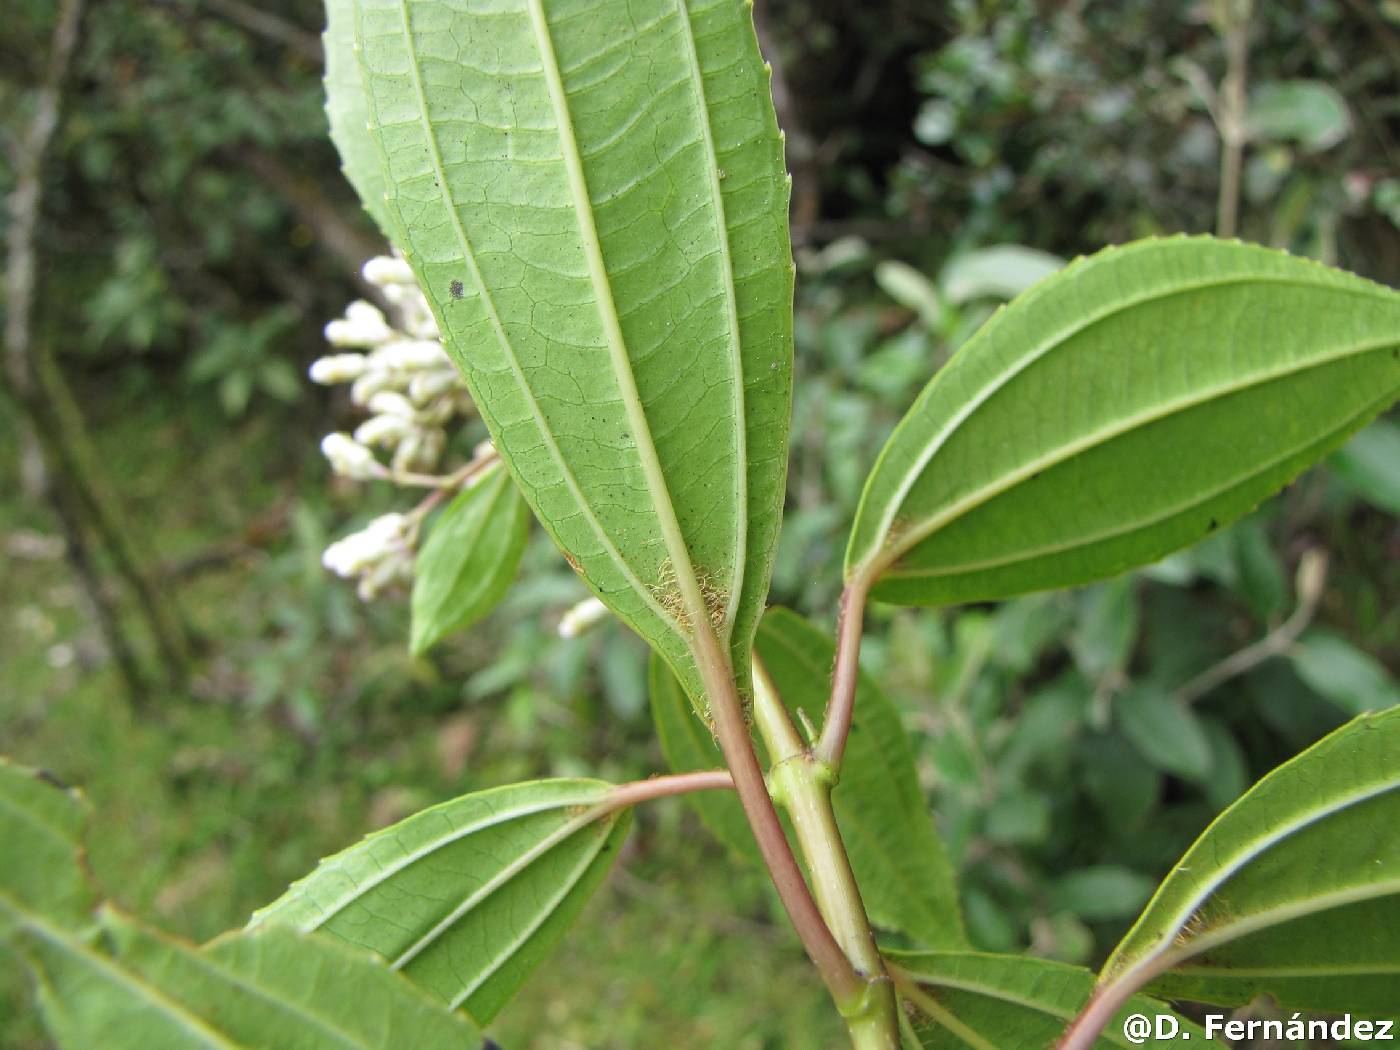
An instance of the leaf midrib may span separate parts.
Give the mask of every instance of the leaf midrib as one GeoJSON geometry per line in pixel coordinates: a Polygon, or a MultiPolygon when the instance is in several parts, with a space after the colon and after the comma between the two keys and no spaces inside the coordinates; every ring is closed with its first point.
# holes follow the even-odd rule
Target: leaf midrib
{"type": "MultiPolygon", "coordinates": [[[[1177,516],[1220,496],[1263,474],[1307,449],[1315,447],[1349,428],[1358,418],[1374,410],[1375,405],[1364,408],[1340,427],[1319,438],[1312,436],[1264,463],[1208,490],[1203,490],[1190,499],[1174,505],[1156,515],[1063,542],[1023,551],[996,559],[922,567],[892,566],[882,572],[881,579],[926,579],[958,575],[1008,567],[1048,555],[1056,555],[1146,529],[1177,516]]],[[[1002,493],[995,493],[980,502],[985,503],[1002,493]]],[[[1002,491],[1008,491],[1023,479],[1019,479],[1002,491]]]]}
{"type": "MultiPolygon", "coordinates": [[[[1213,894],[1248,863],[1293,835],[1331,816],[1400,788],[1400,772],[1393,777],[1337,797],[1316,808],[1297,813],[1282,822],[1269,833],[1250,840],[1237,848],[1225,863],[1217,865],[1196,891],[1181,904],[1167,921],[1156,923],[1155,946],[1132,959],[1126,966],[1127,947],[1151,914],[1154,902],[1149,902],[1137,924],[1126,935],[1120,947],[1104,965],[1104,974],[1113,974],[1104,984],[1117,984],[1131,980],[1144,969],[1155,969],[1162,958],[1171,954],[1175,945],[1174,938],[1213,894]]],[[[1182,860],[1188,871],[1195,852],[1194,847],[1182,860]]],[[[1204,843],[1212,831],[1208,828],[1199,842],[1204,843]]],[[[1168,889],[1165,882],[1159,893],[1168,889]]],[[[1268,783],[1267,776],[1261,785],[1268,783]]]]}
{"type": "MultiPolygon", "coordinates": [[[[411,851],[387,866],[381,866],[372,878],[358,883],[343,869],[348,854],[365,848],[367,843],[376,840],[386,832],[380,832],[341,854],[327,859],[321,866],[289,889],[289,893],[300,891],[298,896],[304,896],[312,884],[333,871],[354,882],[353,890],[345,894],[331,907],[322,909],[312,925],[301,928],[316,929],[323,926],[350,905],[361,899],[378,886],[407,868],[470,836],[508,822],[537,814],[579,805],[592,805],[598,801],[597,797],[583,799],[557,799],[525,805],[512,809],[493,812],[489,818],[468,824],[411,851]]],[[[257,926],[279,908],[279,901],[254,914],[249,926],[257,926]]]]}
{"type": "MultiPolygon", "coordinates": [[[[1116,315],[1149,303],[1196,291],[1240,284],[1264,283],[1316,288],[1317,283],[1290,276],[1250,274],[1185,283],[1138,296],[1086,315],[1045,339],[1004,371],[992,376],[983,388],[950,417],[941,430],[930,437],[889,498],[877,529],[873,533],[876,546],[862,554],[861,562],[878,559],[888,563],[879,544],[890,535],[904,501],[933,456],[968,419],[1012,380],[1071,338],[1116,315]]],[[[1375,294],[1363,289],[1331,285],[1331,290],[1352,295],[1378,298],[1375,294]]],[[[1061,280],[1075,272],[1072,266],[1051,277],[1050,281],[1061,280]]],[[[922,395],[906,418],[914,419],[924,399],[922,395]]],[[[880,457],[897,443],[898,428],[880,457]]],[[[879,470],[882,462],[877,462],[875,470],[879,470]]]]}
{"type": "Polygon", "coordinates": [[[523,372],[518,358],[501,321],[496,305],[477,263],[474,248],[459,216],[442,163],[441,151],[429,112],[418,64],[414,54],[412,33],[407,0],[399,0],[402,29],[409,56],[409,74],[417,98],[420,123],[428,146],[435,179],[440,191],[462,254],[496,337],[543,442],[580,510],[610,558],[640,598],[662,622],[678,628],[676,621],[635,574],[607,533],[584,494],[577,478],[568,464],[523,372]]]}
{"type": "MultiPolygon", "coordinates": [[[[1082,453],[1106,444],[1137,429],[1254,387],[1331,365],[1350,358],[1395,346],[1400,337],[1392,334],[1383,339],[1362,344],[1348,344],[1342,349],[1327,356],[1291,363],[1287,367],[1254,373],[1238,381],[1219,385],[1191,396],[1178,399],[1122,419],[1114,424],[1089,433],[1006,474],[996,482],[970,493],[914,528],[895,534],[873,563],[879,575],[886,575],[897,560],[940,529],[1045,470],[1059,465],[1082,453]]],[[[944,575],[939,571],[906,571],[899,574],[909,576],[944,575]]],[[[1019,554],[1008,561],[1023,560],[1019,554]]],[[[1270,463],[1281,462],[1285,456],[1270,463]]]]}
{"type": "Polygon", "coordinates": [[[599,849],[611,831],[611,825],[616,819],[606,804],[601,804],[560,825],[534,845],[513,859],[456,906],[391,963],[391,969],[400,970],[435,942],[479,904],[551,851],[594,823],[606,821],[610,824],[597,836],[599,849]]]}
{"type": "MultiPolygon", "coordinates": [[[[672,567],[672,573],[686,608],[693,633],[714,629],[677,516],[634,376],[604,259],[563,82],[542,0],[526,0],[557,128],[563,159],[599,314],[604,328],[611,366],[647,486],[647,490],[672,567]]],[[[679,629],[684,625],[676,625],[683,637],[692,633],[679,629]]]]}
{"type": "Polygon", "coordinates": [[[574,890],[596,861],[603,848],[614,832],[615,822],[603,834],[598,836],[592,849],[583,852],[581,862],[561,881],[559,890],[541,907],[536,908],[536,917],[491,959],[489,965],[483,967],[474,980],[452,999],[449,1005],[451,1009],[458,1009],[504,965],[548,920],[574,890]]]}

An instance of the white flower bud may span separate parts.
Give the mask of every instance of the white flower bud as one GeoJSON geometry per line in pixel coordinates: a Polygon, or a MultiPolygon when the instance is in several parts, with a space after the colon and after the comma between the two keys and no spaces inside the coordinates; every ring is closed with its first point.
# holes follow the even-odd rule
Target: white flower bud
{"type": "Polygon", "coordinates": [[[406,261],[400,258],[389,256],[380,256],[369,259],[365,264],[362,271],[365,280],[372,284],[382,287],[394,285],[412,285],[416,282],[413,273],[406,261]]]}
{"type": "MultiPolygon", "coordinates": [[[[408,395],[415,405],[424,406],[435,399],[453,389],[461,382],[460,377],[455,370],[441,369],[434,369],[421,372],[413,376],[408,385],[408,395]]],[[[455,410],[456,404],[449,402],[449,411],[455,410]]]]}
{"type": "Polygon", "coordinates": [[[416,371],[448,367],[452,364],[440,342],[427,340],[395,340],[378,348],[373,355],[375,366],[393,370],[416,371]]]}
{"type": "Polygon", "coordinates": [[[392,388],[396,382],[396,378],[392,372],[386,370],[372,368],[355,380],[351,390],[351,399],[356,405],[365,406],[371,398],[380,391],[392,388]]]}
{"type": "Polygon", "coordinates": [[[330,385],[352,381],[360,377],[365,371],[369,363],[365,355],[354,353],[346,353],[325,356],[318,359],[310,367],[309,376],[313,382],[324,385],[330,385]]]}
{"type": "Polygon", "coordinates": [[[608,610],[602,601],[595,597],[590,597],[567,610],[561,619],[558,628],[559,637],[567,639],[578,637],[589,630],[605,617],[608,610]]]}
{"type": "Polygon", "coordinates": [[[347,434],[337,432],[328,435],[322,440],[321,449],[336,474],[356,480],[367,480],[377,476],[382,470],[370,449],[347,434]]]}
{"type": "Polygon", "coordinates": [[[413,420],[416,415],[416,410],[412,403],[402,394],[392,390],[383,390],[371,396],[366,405],[373,413],[395,415],[407,420],[413,420]]]}
{"type": "Polygon", "coordinates": [[[365,446],[382,446],[387,448],[394,447],[410,433],[412,427],[410,422],[400,417],[386,414],[374,416],[359,425],[354,432],[354,440],[365,446]]]}
{"type": "Polygon", "coordinates": [[[348,347],[371,347],[387,341],[393,337],[393,332],[381,311],[371,304],[362,300],[358,300],[348,305],[344,318],[331,321],[325,327],[325,337],[332,345],[348,347]]]}
{"type": "Polygon", "coordinates": [[[422,456],[424,449],[423,432],[415,429],[402,438],[395,450],[392,462],[393,470],[401,472],[412,471],[421,465],[422,456]]]}

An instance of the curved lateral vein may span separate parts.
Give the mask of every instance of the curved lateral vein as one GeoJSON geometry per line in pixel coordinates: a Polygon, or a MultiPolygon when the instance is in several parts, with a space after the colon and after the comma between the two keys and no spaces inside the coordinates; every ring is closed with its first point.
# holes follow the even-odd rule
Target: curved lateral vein
{"type": "MultiPolygon", "coordinates": [[[[387,866],[381,866],[372,878],[354,884],[353,888],[331,907],[323,910],[317,916],[313,924],[301,927],[308,930],[320,928],[351,904],[355,903],[376,887],[419,861],[436,853],[454,843],[495,826],[536,814],[583,804],[592,804],[596,799],[563,799],[530,805],[495,813],[488,819],[467,825],[410,852],[387,866]]],[[[250,925],[256,925],[276,904],[255,915],[250,925]]],[[[314,871],[309,879],[317,877],[314,871]]]]}
{"type": "Polygon", "coordinates": [[[543,441],[584,518],[592,528],[601,544],[632,588],[663,622],[678,627],[674,618],[658,601],[632,570],[603,527],[562,453],[523,372],[477,262],[474,248],[453,203],[442,160],[440,147],[429,116],[426,96],[417,62],[412,58],[413,42],[407,0],[398,0],[404,40],[410,56],[408,67],[417,99],[421,126],[427,143],[436,181],[442,192],[445,206],[461,251],[497,339],[543,441]]]}
{"type": "MultiPolygon", "coordinates": [[[[1220,887],[1247,864],[1287,838],[1326,818],[1400,788],[1400,773],[1392,778],[1353,792],[1284,822],[1268,834],[1252,840],[1240,848],[1205,881],[1172,915],[1162,927],[1171,932],[1169,936],[1158,936],[1157,946],[1146,952],[1125,968],[1109,976],[1101,983],[1105,986],[1133,980],[1145,970],[1149,973],[1160,972],[1159,963],[1163,957],[1171,955],[1176,934],[1185,928],[1191,918],[1220,887]]],[[[1103,969],[1109,975],[1116,960],[1111,956],[1103,969]]],[[[1124,938],[1123,944],[1128,944],[1136,932],[1136,925],[1124,938]]],[[[1151,900],[1144,911],[1140,923],[1152,913],[1151,900]]],[[[1194,847],[1182,858],[1188,865],[1195,851],[1194,847]]],[[[1267,783],[1268,777],[1259,784],[1267,783]]]]}
{"type": "MultiPolygon", "coordinates": [[[[909,492],[932,458],[962,424],[1012,380],[1072,337],[1117,314],[1153,302],[1194,291],[1238,284],[1261,283],[1315,287],[1314,283],[1291,277],[1276,277],[1253,274],[1184,283],[1129,299],[1083,317],[1052,336],[1047,337],[1012,366],[992,377],[983,389],[965,402],[929,440],[904,475],[888,502],[875,537],[889,537],[900,509],[909,492]]],[[[874,558],[885,560],[883,550],[878,547],[872,552],[867,552],[862,561],[874,558]]],[[[917,412],[923,399],[922,395],[910,413],[910,419],[917,412]]],[[[1337,288],[1351,294],[1367,294],[1355,289],[1337,288]]],[[[893,447],[893,436],[885,449],[893,447]]],[[[1061,271],[1061,277],[1070,271],[1061,271]]]]}
{"type": "Polygon", "coordinates": [[[590,275],[606,337],[613,371],[647,485],[649,495],[693,631],[711,629],[709,613],[676,515],[633,373],[595,223],[593,210],[560,70],[542,0],[526,0],[560,141],[561,149],[590,275]]]}
{"type": "Polygon", "coordinates": [[[459,1009],[473,993],[490,979],[539,929],[557,909],[593,865],[614,830],[610,827],[607,833],[597,837],[590,850],[584,852],[581,862],[561,882],[558,891],[551,896],[543,907],[537,908],[535,918],[506,945],[449,1004],[451,1009],[459,1009]]]}
{"type": "Polygon", "coordinates": [[[734,478],[735,496],[735,523],[734,572],[725,615],[722,641],[726,644],[737,616],[746,570],[748,519],[747,465],[748,461],[744,373],[734,271],[725,206],[719,180],[719,162],[710,120],[710,111],[689,9],[690,0],[676,0],[694,93],[700,102],[700,125],[705,151],[710,198],[716,219],[716,230],[725,283],[726,311],[734,376],[735,462],[734,478]]]}
{"type": "MultiPolygon", "coordinates": [[[[1047,555],[1053,555],[1118,537],[1158,524],[1220,495],[1284,462],[1291,457],[1318,444],[1319,439],[1309,439],[1302,444],[1291,447],[1254,470],[1250,470],[1151,517],[1068,541],[983,561],[921,567],[890,567],[881,572],[884,579],[925,579],[1000,568],[1047,555]]],[[[1082,452],[1107,443],[1133,429],[1159,421],[1178,410],[1173,408],[1152,418],[1135,417],[1132,423],[1112,432],[1103,431],[1065,448],[1064,453],[1045,457],[1007,476],[1006,484],[987,487],[949,508],[947,513],[931,521],[936,523],[899,553],[906,553],[924,539],[956,519],[1010,490],[1034,474],[1063,463],[1082,452]]],[[[1237,392],[1255,384],[1251,381],[1234,389],[1214,392],[1196,403],[1237,392]]],[[[1332,359],[1310,363],[1309,367],[1323,367],[1347,356],[1339,355],[1332,359]]],[[[1292,373],[1284,373],[1258,378],[1258,383],[1271,381],[1292,373]]],[[[1320,440],[1324,441],[1352,424],[1355,417],[1320,440]]],[[[1370,347],[1358,352],[1370,352],[1390,346],[1389,340],[1377,347],[1370,347]]],[[[1362,411],[1361,416],[1375,408],[1373,404],[1362,411]]]]}
{"type": "MultiPolygon", "coordinates": [[[[561,825],[499,871],[465,899],[391,963],[391,968],[397,970],[404,967],[485,899],[554,848],[593,823],[608,819],[612,811],[604,804],[593,808],[561,825]]],[[[600,842],[605,840],[612,829],[611,825],[598,837],[600,842]]]]}

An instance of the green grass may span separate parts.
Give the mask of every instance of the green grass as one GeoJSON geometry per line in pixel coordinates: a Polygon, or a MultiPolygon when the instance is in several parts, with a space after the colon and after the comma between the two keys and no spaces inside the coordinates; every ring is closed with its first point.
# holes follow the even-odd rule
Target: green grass
{"type": "MultiPolygon", "coordinates": [[[[9,558],[0,605],[0,751],[82,787],[92,804],[89,863],[102,890],[124,909],[197,942],[240,924],[325,855],[420,807],[465,791],[532,776],[585,772],[616,778],[643,776],[662,767],[643,711],[623,719],[599,705],[594,675],[568,695],[550,696],[517,685],[504,697],[463,700],[462,678],[499,650],[515,623],[490,622],[435,664],[407,659],[402,602],[364,609],[316,563],[320,545],[364,499],[352,492],[344,508],[330,507],[313,440],[279,432],[276,419],[233,428],[200,405],[186,403],[173,415],[142,397],[104,399],[104,417],[94,421],[110,487],[120,493],[137,530],[161,561],[177,561],[243,533],[249,521],[284,519],[260,549],[181,583],[180,604],[207,643],[189,691],[154,691],[138,710],[128,702],[61,557],[9,558]],[[302,443],[310,454],[289,460],[287,450],[302,443]]],[[[684,805],[673,800],[642,813],[616,870],[559,949],[491,1029],[505,1050],[612,1047],[838,1047],[840,1027],[759,871],[739,869],[706,837],[684,805]]],[[[0,1050],[47,1048],[24,974],[0,952],[0,1050]]],[[[0,538],[54,531],[45,509],[19,499],[10,449],[0,450],[0,538]]],[[[149,664],[150,645],[132,626],[149,664]]]]}

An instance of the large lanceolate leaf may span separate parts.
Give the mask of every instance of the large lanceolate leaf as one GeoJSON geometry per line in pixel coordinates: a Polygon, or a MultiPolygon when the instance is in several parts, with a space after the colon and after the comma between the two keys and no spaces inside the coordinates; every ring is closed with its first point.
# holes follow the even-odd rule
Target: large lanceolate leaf
{"type": "Polygon", "coordinates": [[[875,597],[913,605],[969,601],[1085,582],[1152,561],[1234,520],[1344,440],[1400,394],[1400,292],[1280,252],[1204,237],[1139,242],[1079,261],[1033,288],[997,315],[936,375],[887,443],[867,483],[847,553],[847,575],[873,580],[875,597]]]}
{"type": "Polygon", "coordinates": [[[453,1014],[368,954],[285,929],[225,936],[204,950],[182,945],[109,911],[95,912],[96,895],[82,866],[82,830],[87,815],[80,799],[32,771],[0,761],[0,838],[6,857],[0,865],[0,948],[14,948],[33,972],[43,1017],[63,1050],[264,1050],[396,1050],[409,1045],[427,1050],[470,1050],[479,1044],[480,1036],[465,1018],[453,1014]]]}
{"type": "Polygon", "coordinates": [[[690,649],[696,632],[713,628],[745,682],[752,629],[764,602],[783,495],[790,396],[792,271],[782,147],[748,6],[740,0],[644,0],[600,4],[590,0],[356,0],[361,66],[394,225],[498,447],[538,516],[599,596],[664,654],[695,698],[702,694],[690,649]]]}
{"type": "MultiPolygon", "coordinates": [[[[954,874],[919,785],[910,744],[895,706],[863,675],[858,686],[854,717],[832,802],[869,917],[878,925],[907,934],[915,942],[935,949],[966,945],[954,874]]],[[[820,725],[827,699],[835,647],[825,634],[789,610],[774,607],[762,619],[755,648],[785,703],[812,725],[820,725]]]]}
{"type": "MultiPolygon", "coordinates": [[[[1019,1050],[1052,1046],[1093,990],[1093,975],[1083,968],[1031,957],[965,952],[889,953],[898,991],[906,1007],[906,1042],[912,1050],[1019,1050]]],[[[1206,1040],[1200,1028],[1174,1015],[1166,1005],[1138,995],[1125,1004],[1118,1017],[1139,1014],[1149,1019],[1154,1036],[1129,1040],[1119,1019],[1109,1025],[1094,1045],[1097,1050],[1143,1046],[1161,1049],[1176,1047],[1183,1036],[1208,1047],[1220,1045],[1206,1040]]]]}
{"type": "Polygon", "coordinates": [[[1265,992],[1287,1009],[1312,1009],[1395,1015],[1400,984],[1400,788],[1400,707],[1358,718],[1268,775],[1220,816],[1183,857],[1105,965],[1098,994],[1115,998],[1151,982],[1150,991],[1200,1001],[1236,1005],[1265,992]]]}
{"type": "Polygon", "coordinates": [[[448,633],[460,630],[488,614],[503,597],[515,575],[528,536],[529,512],[507,472],[498,464],[486,471],[444,509],[418,555],[412,599],[411,649],[415,653],[423,653],[448,633]]]}
{"type": "Polygon", "coordinates": [[[366,209],[385,236],[391,239],[391,225],[385,198],[386,187],[375,145],[369,131],[369,111],[358,59],[355,52],[355,0],[326,0],[327,25],[322,37],[325,60],[326,111],[332,140],[341,158],[342,170],[366,209]]]}
{"type": "Polygon", "coordinates": [[[31,927],[21,947],[36,977],[44,1019],[64,1050],[264,1050],[396,1050],[408,1046],[430,1050],[476,1050],[481,1038],[468,1019],[451,1013],[372,957],[332,941],[280,928],[228,936],[199,951],[110,913],[105,917],[102,942],[88,943],[64,931],[31,927]]]}
{"type": "Polygon", "coordinates": [[[608,784],[587,780],[557,780],[526,783],[467,795],[421,812],[332,857],[251,920],[254,927],[277,923],[305,931],[322,931],[379,954],[397,970],[454,1008],[463,1007],[479,1022],[490,1021],[567,929],[614,860],[630,819],[627,812],[607,809],[608,784]]]}

